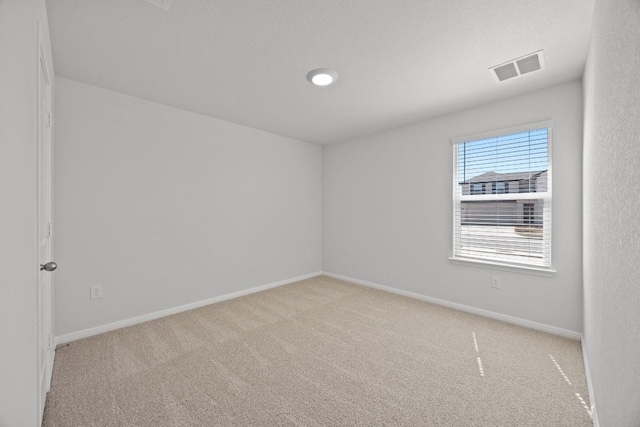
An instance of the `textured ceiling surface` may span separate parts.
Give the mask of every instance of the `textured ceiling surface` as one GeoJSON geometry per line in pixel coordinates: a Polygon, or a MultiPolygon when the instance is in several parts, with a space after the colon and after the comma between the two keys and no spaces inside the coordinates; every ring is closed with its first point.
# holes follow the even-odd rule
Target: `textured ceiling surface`
{"type": "Polygon", "coordinates": [[[345,140],[546,87],[582,76],[589,40],[594,0],[276,0],[174,0],[167,12],[143,0],[47,0],[56,74],[59,76],[293,138],[323,144],[345,140]],[[546,69],[497,84],[489,72],[488,68],[544,48],[546,69]],[[340,75],[335,85],[315,88],[305,77],[310,70],[322,67],[332,68],[340,75]]]}

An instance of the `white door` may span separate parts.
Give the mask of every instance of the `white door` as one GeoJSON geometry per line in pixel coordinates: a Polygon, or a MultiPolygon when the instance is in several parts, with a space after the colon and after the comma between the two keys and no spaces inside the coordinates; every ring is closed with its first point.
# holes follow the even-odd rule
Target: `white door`
{"type": "Polygon", "coordinates": [[[42,51],[40,49],[39,68],[38,101],[38,137],[37,141],[38,173],[38,249],[40,268],[40,274],[38,284],[38,304],[37,319],[38,341],[38,398],[39,418],[41,420],[47,393],[49,389],[53,349],[52,348],[51,321],[51,275],[56,266],[51,261],[51,235],[52,231],[51,216],[51,103],[50,79],[42,51]]]}

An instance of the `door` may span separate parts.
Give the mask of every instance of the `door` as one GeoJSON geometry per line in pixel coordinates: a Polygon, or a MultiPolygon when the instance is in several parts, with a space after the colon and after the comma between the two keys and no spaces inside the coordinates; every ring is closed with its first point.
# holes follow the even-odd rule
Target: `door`
{"type": "Polygon", "coordinates": [[[55,268],[55,263],[50,263],[51,251],[52,218],[51,211],[51,100],[50,79],[42,50],[40,48],[39,53],[38,106],[37,139],[38,173],[38,256],[41,267],[38,283],[37,325],[38,337],[38,355],[37,359],[38,379],[38,397],[39,419],[42,419],[42,415],[46,398],[46,394],[49,390],[53,350],[52,346],[51,323],[51,273],[55,268]]]}

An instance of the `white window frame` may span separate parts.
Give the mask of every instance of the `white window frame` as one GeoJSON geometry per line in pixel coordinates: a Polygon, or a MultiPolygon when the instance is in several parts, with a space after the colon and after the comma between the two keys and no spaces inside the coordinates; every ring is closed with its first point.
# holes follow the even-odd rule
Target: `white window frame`
{"type": "Polygon", "coordinates": [[[453,264],[457,264],[519,272],[547,276],[553,275],[557,272],[552,268],[552,236],[551,232],[552,208],[552,158],[553,120],[546,120],[537,122],[453,138],[451,142],[453,151],[453,172],[452,176],[453,184],[453,209],[452,216],[453,220],[452,249],[452,255],[449,259],[453,264]],[[548,266],[542,266],[525,263],[499,261],[483,258],[468,257],[456,254],[457,237],[456,206],[463,201],[496,200],[515,200],[537,199],[545,199],[549,203],[548,218],[544,218],[545,224],[549,224],[543,230],[543,238],[548,244],[548,266]],[[460,143],[468,142],[534,130],[547,127],[547,161],[548,165],[547,172],[547,192],[521,193],[488,194],[476,195],[460,195],[457,174],[458,155],[457,148],[460,143]]]}

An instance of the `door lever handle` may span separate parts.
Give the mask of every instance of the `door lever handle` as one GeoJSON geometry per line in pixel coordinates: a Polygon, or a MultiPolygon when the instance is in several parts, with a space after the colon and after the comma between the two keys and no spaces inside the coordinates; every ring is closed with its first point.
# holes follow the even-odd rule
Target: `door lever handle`
{"type": "Polygon", "coordinates": [[[44,270],[50,272],[51,272],[57,269],[57,264],[54,262],[48,262],[48,263],[40,265],[40,269],[41,271],[44,270]]]}

